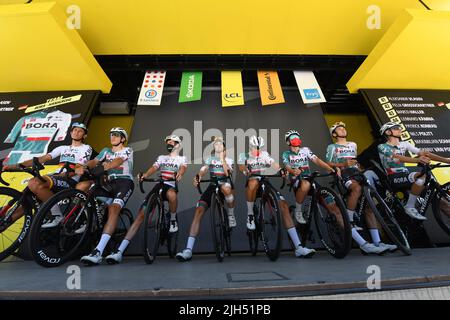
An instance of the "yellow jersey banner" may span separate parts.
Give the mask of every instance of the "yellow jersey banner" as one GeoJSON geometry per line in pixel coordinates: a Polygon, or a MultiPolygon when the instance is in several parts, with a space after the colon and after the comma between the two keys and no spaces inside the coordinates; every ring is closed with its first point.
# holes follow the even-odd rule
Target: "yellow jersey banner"
{"type": "Polygon", "coordinates": [[[284,103],[285,101],[282,90],[278,75],[276,71],[257,71],[258,80],[261,99],[261,102],[263,106],[267,105],[271,105],[275,104],[284,103]]]}
{"type": "Polygon", "coordinates": [[[236,106],[240,105],[244,105],[244,98],[242,80],[241,71],[221,71],[222,95],[222,107],[236,106]]]}

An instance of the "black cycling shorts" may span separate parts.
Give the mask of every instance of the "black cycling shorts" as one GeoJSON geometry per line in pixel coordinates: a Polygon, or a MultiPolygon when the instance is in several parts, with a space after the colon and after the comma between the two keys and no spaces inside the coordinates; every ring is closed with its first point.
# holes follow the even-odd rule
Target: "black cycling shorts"
{"type": "MultiPolygon", "coordinates": [[[[149,199],[152,194],[157,193],[159,192],[160,186],[159,184],[158,184],[154,186],[154,187],[147,195],[141,205],[140,208],[145,210],[145,208],[149,199]]],[[[165,183],[163,183],[162,192],[162,197],[163,201],[168,201],[167,196],[167,192],[171,189],[178,193],[178,189],[172,186],[165,183]]]]}
{"type": "Polygon", "coordinates": [[[64,175],[48,175],[50,176],[46,176],[50,179],[50,189],[53,193],[57,193],[63,190],[70,189],[68,188],[73,188],[77,185],[77,181],[71,178],[64,175]]]}
{"type": "Polygon", "coordinates": [[[341,170],[341,175],[342,181],[344,185],[347,189],[349,188],[352,182],[352,180],[356,181],[361,184],[362,184],[362,177],[358,176],[350,177],[358,173],[362,173],[359,169],[355,168],[346,168],[341,170]]]}
{"type": "Polygon", "coordinates": [[[206,209],[210,207],[211,205],[211,199],[215,191],[215,187],[217,187],[213,184],[209,184],[209,185],[205,191],[202,194],[198,202],[197,203],[197,207],[202,206],[206,209]]]}
{"type": "Polygon", "coordinates": [[[113,204],[117,204],[123,208],[127,202],[132,194],[134,189],[134,182],[130,179],[122,178],[119,178],[108,181],[107,186],[108,191],[101,189],[95,195],[99,197],[104,197],[113,198],[113,204]]]}
{"type": "Polygon", "coordinates": [[[394,190],[394,191],[399,190],[409,190],[416,179],[414,177],[417,172],[418,171],[413,171],[408,169],[408,171],[396,173],[394,173],[387,175],[387,176],[389,183],[394,190]]]}

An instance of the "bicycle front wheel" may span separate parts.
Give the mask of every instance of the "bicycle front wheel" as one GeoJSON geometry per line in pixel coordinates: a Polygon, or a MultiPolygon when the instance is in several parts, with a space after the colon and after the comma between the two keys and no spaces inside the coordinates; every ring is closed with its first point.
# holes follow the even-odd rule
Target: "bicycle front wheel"
{"type": "Polygon", "coordinates": [[[444,232],[446,232],[450,237],[450,182],[441,186],[441,190],[438,191],[434,197],[432,207],[433,213],[438,224],[444,232]]]}
{"type": "Polygon", "coordinates": [[[332,189],[325,187],[320,187],[317,191],[315,196],[316,200],[316,204],[313,208],[315,224],[322,244],[329,253],[334,257],[340,259],[345,257],[351,249],[351,228],[345,206],[341,199],[332,189]]]}
{"type": "Polygon", "coordinates": [[[94,207],[92,204],[88,207],[88,199],[87,195],[80,191],[75,189],[68,189],[59,192],[51,197],[40,209],[35,217],[31,228],[30,237],[30,247],[33,258],[37,264],[46,267],[55,267],[61,265],[75,257],[85,246],[89,240],[91,227],[93,220],[93,215],[91,211],[94,207]],[[59,223],[53,226],[49,226],[49,222],[54,219],[53,212],[60,212],[63,218],[59,223]]]}
{"type": "Polygon", "coordinates": [[[160,243],[160,239],[162,224],[162,211],[161,204],[159,203],[157,195],[153,194],[149,199],[147,203],[144,220],[144,259],[147,264],[152,264],[156,258],[158,251],[160,243]]]}
{"type": "Polygon", "coordinates": [[[219,262],[223,261],[225,254],[225,244],[224,225],[222,207],[219,201],[217,201],[216,194],[213,194],[211,200],[211,227],[212,235],[216,257],[219,262]]]}
{"type": "Polygon", "coordinates": [[[21,201],[18,201],[21,199],[22,193],[12,188],[0,187],[0,262],[16,251],[24,241],[30,229],[32,221],[32,214],[31,210],[23,207],[21,201]],[[23,215],[19,218],[15,218],[16,220],[12,222],[11,217],[18,213],[18,209],[23,211],[23,215]]]}
{"type": "Polygon", "coordinates": [[[282,235],[280,206],[279,205],[277,196],[273,190],[269,189],[262,195],[261,200],[260,213],[258,219],[259,230],[261,234],[262,243],[267,256],[272,261],[277,260],[280,254],[281,248],[281,239],[282,235]]]}
{"type": "Polygon", "coordinates": [[[364,186],[364,195],[366,198],[371,210],[379,223],[390,240],[395,243],[402,252],[406,255],[411,255],[411,249],[408,241],[402,229],[396,220],[392,212],[388,206],[382,198],[374,188],[369,186],[364,186]]]}

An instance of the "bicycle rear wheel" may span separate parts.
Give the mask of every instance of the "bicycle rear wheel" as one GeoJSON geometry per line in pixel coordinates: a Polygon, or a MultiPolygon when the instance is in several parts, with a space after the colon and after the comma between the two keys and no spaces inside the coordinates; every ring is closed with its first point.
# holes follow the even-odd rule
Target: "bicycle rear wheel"
{"type": "Polygon", "coordinates": [[[369,186],[364,186],[364,195],[368,201],[367,201],[369,205],[377,220],[390,240],[395,243],[402,252],[406,255],[411,255],[411,249],[408,241],[402,229],[398,223],[389,207],[378,193],[374,188],[369,186]]]}
{"type": "Polygon", "coordinates": [[[152,264],[156,258],[158,251],[160,243],[160,237],[161,233],[162,221],[161,204],[159,203],[157,195],[153,194],[149,199],[147,203],[144,220],[144,259],[147,264],[152,264]]]}
{"type": "Polygon", "coordinates": [[[450,235],[450,182],[441,186],[442,190],[438,191],[435,196],[433,200],[432,207],[433,213],[438,224],[443,231],[450,235]]]}
{"type": "Polygon", "coordinates": [[[25,239],[30,229],[32,222],[32,212],[30,208],[23,208],[24,215],[12,223],[7,217],[14,213],[22,204],[19,200],[21,199],[22,193],[12,188],[0,187],[0,261],[2,261],[18,249],[25,239]]]}
{"type": "Polygon", "coordinates": [[[113,252],[117,249],[121,242],[124,238],[127,232],[133,223],[134,221],[133,216],[130,210],[126,208],[122,208],[120,212],[116,229],[109,242],[107,246],[106,252],[113,252]]]}
{"type": "Polygon", "coordinates": [[[334,257],[340,259],[344,258],[349,252],[351,249],[351,227],[349,222],[346,208],[340,197],[331,189],[327,187],[320,187],[316,193],[316,204],[313,208],[315,224],[322,244],[329,253],[334,257]]]}
{"type": "Polygon", "coordinates": [[[261,204],[258,224],[259,224],[262,242],[267,256],[272,262],[278,259],[281,249],[281,239],[282,235],[281,226],[281,218],[280,209],[277,196],[273,190],[269,189],[261,196],[261,204]]]}
{"type": "Polygon", "coordinates": [[[30,234],[30,244],[31,254],[35,262],[40,265],[46,267],[55,267],[61,265],[70,260],[80,253],[89,241],[93,220],[93,212],[94,204],[88,205],[88,199],[87,195],[80,191],[75,189],[68,189],[59,192],[51,197],[40,209],[34,218],[30,234]],[[59,224],[53,227],[47,228],[41,226],[53,219],[52,211],[59,210],[62,214],[63,218],[59,224]]]}
{"type": "Polygon", "coordinates": [[[222,263],[225,255],[225,241],[223,215],[223,211],[222,213],[223,208],[218,200],[217,202],[216,194],[213,194],[211,198],[211,227],[213,242],[217,260],[222,263]]]}

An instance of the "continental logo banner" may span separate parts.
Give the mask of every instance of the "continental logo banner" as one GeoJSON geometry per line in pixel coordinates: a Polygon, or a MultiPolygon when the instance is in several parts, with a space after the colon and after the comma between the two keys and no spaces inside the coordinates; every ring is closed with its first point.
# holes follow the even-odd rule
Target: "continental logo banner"
{"type": "Polygon", "coordinates": [[[285,101],[282,90],[278,75],[276,71],[257,71],[261,101],[263,106],[267,105],[271,105],[275,104],[284,103],[285,101]]]}
{"type": "Polygon", "coordinates": [[[244,105],[244,98],[241,71],[221,71],[222,95],[222,107],[236,106],[244,105]]]}
{"type": "Polygon", "coordinates": [[[64,98],[63,96],[50,99],[49,99],[44,103],[38,105],[26,107],[25,113],[29,113],[54,107],[78,101],[81,99],[82,95],[77,95],[73,96],[64,98]]]}
{"type": "Polygon", "coordinates": [[[197,101],[201,100],[202,84],[202,72],[182,72],[182,78],[180,87],[179,102],[181,103],[186,102],[197,101]]]}

